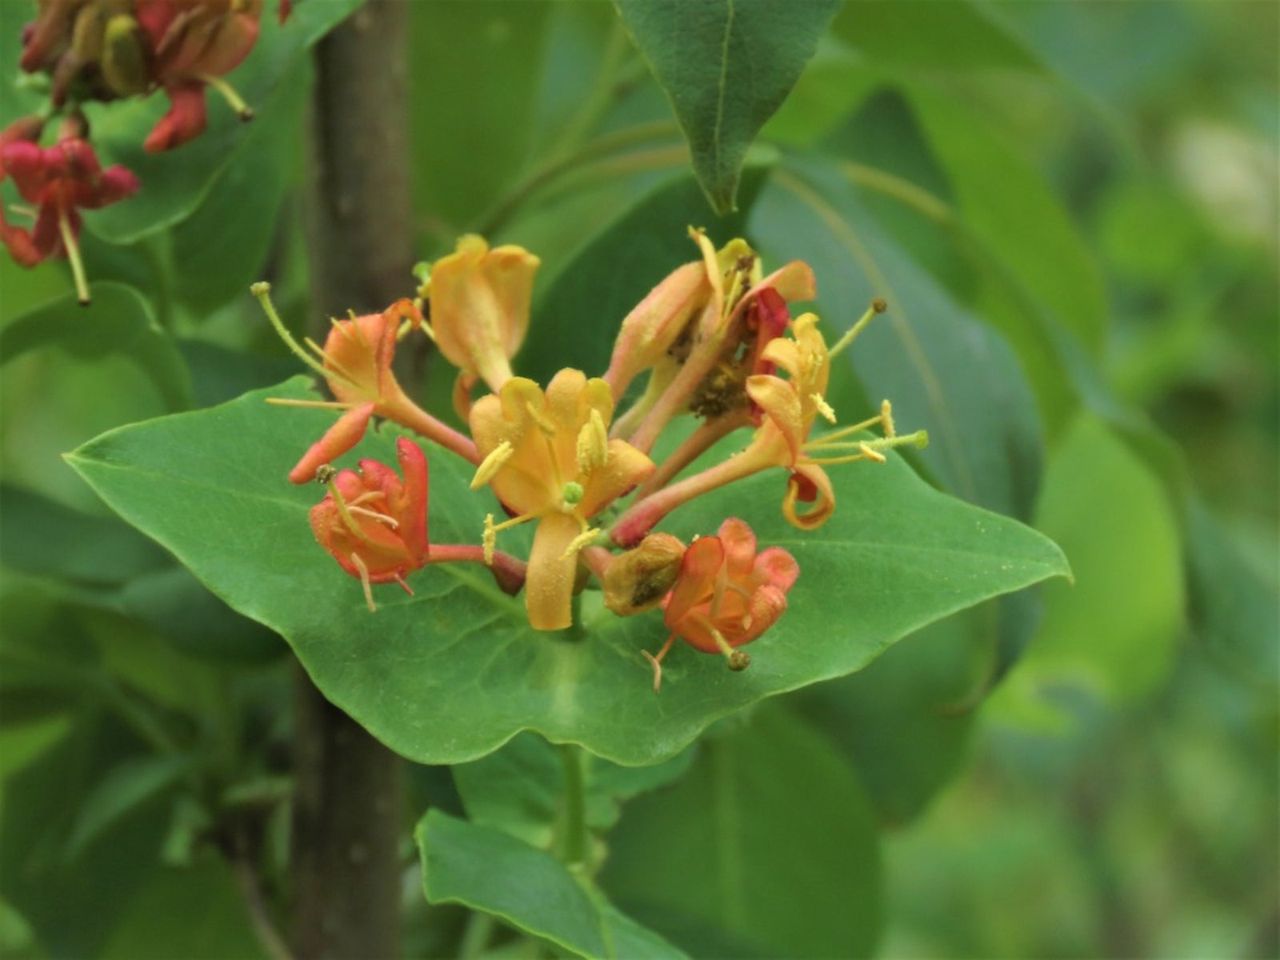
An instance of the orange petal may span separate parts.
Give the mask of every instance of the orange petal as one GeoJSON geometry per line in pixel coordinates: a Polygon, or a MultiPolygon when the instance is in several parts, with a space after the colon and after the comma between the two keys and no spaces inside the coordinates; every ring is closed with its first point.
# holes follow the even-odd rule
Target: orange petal
{"type": "Polygon", "coordinates": [[[331,463],[356,446],[363,437],[375,408],[374,403],[366,403],[346,411],[315,444],[310,447],[289,474],[289,481],[296,484],[308,483],[315,478],[316,470],[323,464],[331,463]]]}

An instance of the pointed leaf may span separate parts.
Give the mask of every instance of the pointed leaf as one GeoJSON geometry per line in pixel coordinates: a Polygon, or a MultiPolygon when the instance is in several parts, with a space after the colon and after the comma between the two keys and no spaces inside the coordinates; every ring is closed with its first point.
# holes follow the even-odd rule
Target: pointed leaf
{"type": "Polygon", "coordinates": [[[739,175],[748,147],[794,86],[840,3],[836,0],[615,0],[622,18],[667,96],[690,144],[695,171],[713,209],[721,215],[735,209],[739,175]]]}
{"type": "Polygon", "coordinates": [[[458,903],[492,915],[580,957],[655,958],[681,958],[683,953],[616,910],[600,893],[578,879],[556,858],[503,832],[460,820],[434,809],[422,819],[415,833],[422,858],[424,890],[429,903],[458,903]]]}
{"type": "MultiPolygon", "coordinates": [[[[483,756],[524,728],[538,731],[554,742],[577,742],[603,757],[626,764],[654,763],[676,754],[714,720],[766,697],[859,669],[891,642],[936,619],[992,596],[1067,572],[1065,560],[1051,541],[1013,521],[961,503],[929,488],[895,456],[884,466],[857,465],[834,472],[839,506],[831,522],[815,535],[788,527],[779,512],[786,474],[768,472],[676,511],[666,529],[686,538],[715,530],[726,515],[738,514],[754,526],[763,544],[780,544],[797,555],[802,571],[786,616],[752,647],[753,669],[731,674],[720,660],[683,647],[672,653],[662,694],[655,697],[641,649],[655,648],[666,634],[657,612],[622,620],[604,610],[597,592],[585,594],[580,625],[562,634],[535,633],[528,628],[522,599],[502,595],[483,567],[458,564],[434,565],[411,576],[412,598],[390,586],[378,588],[379,612],[367,612],[358,586],[315,544],[306,517],[319,491],[291,486],[283,479],[299,452],[333,420],[328,411],[268,408],[265,396],[316,397],[302,377],[273,390],[251,393],[226,405],[113,430],[68,456],[71,463],[119,513],[170,550],[231,607],[275,629],[289,641],[323,692],[395,750],[424,763],[453,763],[483,756]],[[839,616],[832,618],[831,585],[840,585],[839,616]]],[[[489,495],[469,492],[471,466],[438,449],[430,450],[433,542],[478,542],[485,513],[498,508],[489,495]]],[[[384,430],[368,437],[357,453],[394,464],[394,433],[384,430]]]]}

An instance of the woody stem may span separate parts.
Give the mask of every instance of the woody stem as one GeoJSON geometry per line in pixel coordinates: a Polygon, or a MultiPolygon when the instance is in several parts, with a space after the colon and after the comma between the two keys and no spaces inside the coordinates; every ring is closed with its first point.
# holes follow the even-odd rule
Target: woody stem
{"type": "Polygon", "coordinates": [[[754,456],[748,450],[673,485],[660,490],[636,502],[615,522],[609,534],[618,546],[630,547],[640,540],[669,513],[686,502],[734,481],[742,479],[773,465],[774,461],[754,456]]]}
{"type": "MultiPolygon", "coordinates": [[[[327,316],[344,315],[348,308],[379,309],[400,296],[414,258],[408,134],[408,4],[389,0],[369,0],[316,45],[311,144],[307,151],[313,190],[308,204],[311,295],[317,337],[328,333],[327,316]]],[[[401,760],[337,707],[325,699],[299,667],[296,674],[296,757],[289,888],[292,895],[292,951],[299,960],[338,956],[388,960],[399,955],[404,807],[401,760]]]]}

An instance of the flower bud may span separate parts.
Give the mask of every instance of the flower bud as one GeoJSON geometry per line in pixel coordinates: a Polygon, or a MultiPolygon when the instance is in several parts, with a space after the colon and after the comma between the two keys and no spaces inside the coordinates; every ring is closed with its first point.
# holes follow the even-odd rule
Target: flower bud
{"type": "Polygon", "coordinates": [[[711,295],[711,287],[703,263],[699,261],[681,265],[657,285],[624,319],[616,339],[609,369],[605,376],[616,396],[620,396],[635,377],[660,362],[706,305],[711,295]]]}
{"type": "Polygon", "coordinates": [[[604,601],[608,609],[621,616],[627,616],[643,612],[658,605],[670,590],[678,577],[686,546],[677,538],[664,532],[647,535],[639,546],[615,557],[609,565],[604,576],[604,601]]]}

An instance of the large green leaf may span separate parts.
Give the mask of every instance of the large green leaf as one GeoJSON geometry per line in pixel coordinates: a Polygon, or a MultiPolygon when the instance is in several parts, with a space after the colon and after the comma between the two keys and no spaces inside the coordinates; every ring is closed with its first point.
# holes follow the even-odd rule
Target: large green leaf
{"type": "MultiPolygon", "coordinates": [[[[1067,572],[1065,560],[1051,541],[1009,519],[965,505],[927,487],[896,457],[884,466],[837,470],[834,479],[841,506],[822,532],[804,536],[786,524],[778,509],[784,486],[782,474],[764,474],[675,512],[667,529],[685,537],[713,531],[727,514],[743,516],[767,543],[780,544],[795,553],[803,570],[786,617],[753,647],[753,669],[734,675],[719,660],[682,648],[669,657],[665,689],[655,697],[640,650],[659,644],[665,634],[657,613],[623,620],[602,609],[597,594],[587,594],[579,627],[561,634],[533,634],[526,625],[522,599],[503,596],[483,569],[471,566],[432,567],[412,577],[413,598],[383,588],[378,614],[368,614],[358,588],[314,542],[305,515],[317,491],[289,486],[283,479],[299,451],[332,420],[324,411],[269,409],[264,396],[315,397],[304,377],[273,390],[252,393],[223,406],[122,428],[90,442],[68,458],[76,469],[126,519],[162,543],[231,606],[287,637],[322,691],[394,749],[423,763],[459,762],[484,755],[524,728],[536,730],[554,742],[577,742],[599,755],[626,764],[653,763],[676,754],[714,720],[766,697],[859,669],[890,643],[924,624],[994,595],[1067,572]],[[840,619],[833,621],[829,591],[841,584],[840,619]]],[[[477,542],[491,499],[468,491],[471,467],[441,452],[432,451],[432,537],[439,542],[477,542]]],[[[359,453],[394,463],[393,435],[385,430],[366,439],[359,453]]]]}
{"type": "Polygon", "coordinates": [[[6,364],[29,351],[54,346],[59,347],[78,357],[97,357],[107,354],[123,355],[136,362],[151,379],[172,410],[188,406],[191,388],[185,365],[174,343],[156,324],[149,303],[133,288],[115,283],[103,282],[93,286],[93,303],[81,307],[70,294],[37,308],[5,325],[0,332],[0,364],[6,364]]]}
{"type": "Polygon", "coordinates": [[[819,731],[772,704],[757,711],[746,724],[703,740],[693,769],[673,787],[632,801],[610,839],[611,854],[602,874],[602,885],[622,906],[696,955],[746,957],[866,957],[874,947],[880,927],[881,892],[877,821],[865,793],[836,750],[819,731]]]}
{"type": "MultiPolygon", "coordinates": [[[[889,238],[860,201],[858,193],[824,163],[812,162],[778,172],[761,193],[748,226],[764,251],[787,250],[814,266],[818,279],[818,312],[835,330],[847,328],[876,295],[888,300],[888,313],[875,319],[840,361],[852,364],[871,401],[890,398],[902,429],[928,428],[931,445],[918,456],[948,492],[991,509],[1022,516],[1029,515],[1039,475],[1042,441],[1030,390],[1014,356],[998,334],[976,321],[889,238]]],[[[844,419],[857,420],[873,411],[838,410],[844,419]]]]}
{"type": "Polygon", "coordinates": [[[411,3],[412,81],[416,95],[409,118],[414,147],[414,205],[436,242],[451,248],[454,234],[468,228],[528,161],[533,136],[539,71],[544,55],[544,37],[553,4],[506,1],[480,3],[434,2],[411,3]]]}
{"type": "MultiPolygon", "coordinates": [[[[142,187],[136,196],[88,216],[89,229],[113,243],[129,243],[183,221],[198,208],[223,170],[242,150],[253,149],[256,140],[213,91],[209,91],[209,127],[199,138],[171,152],[147,154],[142,145],[151,127],[169,106],[163,94],[89,107],[95,141],[105,162],[120,162],[137,174],[142,187]]],[[[279,25],[268,15],[264,16],[259,41],[244,63],[227,77],[257,112],[255,124],[291,124],[287,109],[296,102],[296,86],[302,82],[301,71],[304,52],[356,8],[360,0],[327,0],[297,4],[287,24],[279,25]]]]}
{"type": "Polygon", "coordinates": [[[739,175],[749,145],[794,86],[838,6],[838,0],[706,0],[694,4],[681,0],[615,0],[624,22],[670,100],[691,147],[694,169],[715,212],[723,214],[735,208],[739,175]]]}
{"type": "Polygon", "coordinates": [[[424,890],[429,903],[458,903],[492,915],[577,956],[625,958],[631,960],[684,956],[679,950],[617,911],[602,895],[549,854],[500,831],[460,820],[434,809],[420,821],[416,834],[422,858],[424,890]]]}
{"type": "Polygon", "coordinates": [[[1053,726],[1062,718],[1046,697],[1055,687],[1074,686],[1116,700],[1137,699],[1158,689],[1172,667],[1175,645],[1183,625],[1184,588],[1177,517],[1159,480],[1102,420],[1082,414],[1053,454],[1037,510],[1037,525],[1060,540],[1072,559],[1076,582],[1045,585],[1045,616],[1034,642],[992,704],[998,716],[1035,726],[1053,726]]]}

